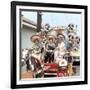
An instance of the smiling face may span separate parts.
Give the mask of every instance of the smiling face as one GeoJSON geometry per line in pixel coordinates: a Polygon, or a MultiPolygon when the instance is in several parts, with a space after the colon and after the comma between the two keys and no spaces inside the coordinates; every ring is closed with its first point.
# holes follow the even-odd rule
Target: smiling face
{"type": "Polygon", "coordinates": [[[35,42],[36,45],[37,43],[38,45],[39,41],[37,38],[34,42],[35,42]]]}
{"type": "Polygon", "coordinates": [[[58,35],[58,42],[63,42],[64,40],[64,35],[60,35],[62,34],[58,35]]]}
{"type": "Polygon", "coordinates": [[[53,43],[53,39],[51,37],[49,40],[49,43],[53,43]]]}

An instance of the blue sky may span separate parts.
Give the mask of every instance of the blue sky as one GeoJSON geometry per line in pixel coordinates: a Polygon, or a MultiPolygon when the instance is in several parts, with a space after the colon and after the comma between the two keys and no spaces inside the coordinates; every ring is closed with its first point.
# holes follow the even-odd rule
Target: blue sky
{"type": "MultiPolygon", "coordinates": [[[[42,17],[42,24],[44,24],[48,23],[51,27],[58,26],[66,26],[71,23],[77,25],[78,33],[80,36],[81,26],[81,14],[77,14],[65,13],[60,13],[46,12],[41,13],[43,14],[42,17]]],[[[26,11],[22,11],[22,15],[23,15],[29,19],[35,21],[33,22],[37,22],[37,12],[26,11]]]]}

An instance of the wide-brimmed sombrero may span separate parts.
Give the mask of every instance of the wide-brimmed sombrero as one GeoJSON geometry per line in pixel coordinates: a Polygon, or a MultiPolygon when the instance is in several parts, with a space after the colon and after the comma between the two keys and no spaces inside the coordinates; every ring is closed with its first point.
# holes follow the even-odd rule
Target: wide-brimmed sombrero
{"type": "Polygon", "coordinates": [[[59,33],[63,34],[65,30],[65,27],[63,26],[53,29],[58,33],[59,33]]]}
{"type": "Polygon", "coordinates": [[[41,41],[39,40],[41,40],[40,35],[33,35],[30,39],[33,41],[31,42],[35,42],[35,40],[41,41]]]}
{"type": "Polygon", "coordinates": [[[49,31],[47,35],[48,37],[57,38],[57,32],[54,30],[50,30],[52,31],[49,31]]]}
{"type": "Polygon", "coordinates": [[[55,36],[53,35],[48,35],[47,38],[48,40],[53,39],[51,40],[55,40],[55,36]]]}

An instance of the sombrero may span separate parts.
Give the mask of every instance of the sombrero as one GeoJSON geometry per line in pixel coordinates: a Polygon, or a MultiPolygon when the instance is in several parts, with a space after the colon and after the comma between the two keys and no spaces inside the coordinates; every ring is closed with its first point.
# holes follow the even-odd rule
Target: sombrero
{"type": "Polygon", "coordinates": [[[40,41],[41,40],[40,35],[33,35],[31,38],[32,42],[36,42],[34,41],[36,40],[40,41]]]}
{"type": "Polygon", "coordinates": [[[48,35],[47,38],[48,40],[52,39],[53,41],[55,38],[55,36],[53,35],[48,35]]]}
{"type": "Polygon", "coordinates": [[[52,30],[48,32],[47,36],[49,37],[56,38],[57,36],[57,32],[54,30],[52,30]]]}
{"type": "Polygon", "coordinates": [[[54,29],[57,33],[62,33],[63,35],[65,28],[66,27],[62,26],[54,29]]]}

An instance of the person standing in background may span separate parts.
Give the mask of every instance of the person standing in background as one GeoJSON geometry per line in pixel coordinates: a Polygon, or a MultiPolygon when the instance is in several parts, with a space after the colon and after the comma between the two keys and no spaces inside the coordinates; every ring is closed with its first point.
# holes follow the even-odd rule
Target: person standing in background
{"type": "Polygon", "coordinates": [[[30,69],[29,58],[29,54],[27,54],[26,57],[26,67],[27,73],[30,69]]]}

